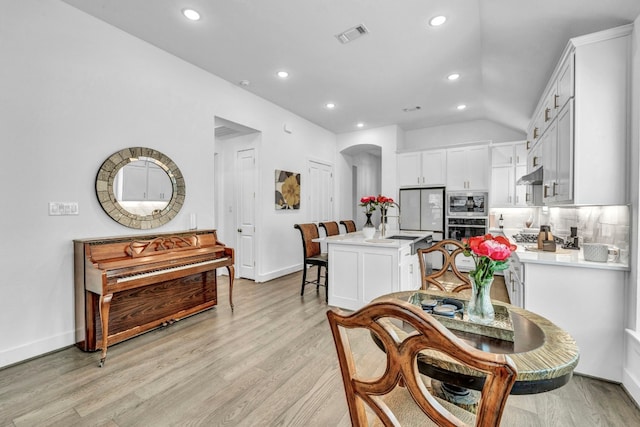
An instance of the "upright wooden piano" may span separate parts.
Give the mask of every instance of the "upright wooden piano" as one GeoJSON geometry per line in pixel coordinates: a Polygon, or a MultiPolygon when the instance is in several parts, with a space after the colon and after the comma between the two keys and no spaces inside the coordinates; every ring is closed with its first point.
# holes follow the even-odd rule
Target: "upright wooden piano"
{"type": "Polygon", "coordinates": [[[217,268],[226,267],[229,275],[229,302],[233,311],[234,250],[217,240],[216,230],[198,230],[189,232],[167,233],[95,239],[74,240],[75,297],[76,301],[76,346],[85,351],[101,350],[100,366],[104,365],[108,346],[174,321],[210,308],[217,304],[217,268]]]}

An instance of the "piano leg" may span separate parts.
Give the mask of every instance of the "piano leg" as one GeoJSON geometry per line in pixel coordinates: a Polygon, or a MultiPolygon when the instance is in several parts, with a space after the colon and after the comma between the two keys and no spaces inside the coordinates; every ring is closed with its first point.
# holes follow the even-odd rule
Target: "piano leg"
{"type": "Polygon", "coordinates": [[[233,290],[234,272],[235,270],[233,265],[230,265],[226,267],[228,271],[229,279],[229,301],[232,312],[233,312],[234,308],[234,306],[232,298],[233,290]]]}
{"type": "Polygon", "coordinates": [[[108,342],[108,337],[109,315],[110,305],[113,294],[108,294],[106,295],[101,295],[99,301],[99,310],[101,322],[102,332],[102,344],[101,357],[99,367],[103,367],[106,357],[108,342]]]}

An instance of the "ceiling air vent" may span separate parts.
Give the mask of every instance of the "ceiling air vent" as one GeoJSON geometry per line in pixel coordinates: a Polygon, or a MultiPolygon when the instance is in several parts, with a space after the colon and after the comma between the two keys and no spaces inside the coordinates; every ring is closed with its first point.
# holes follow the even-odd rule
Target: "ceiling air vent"
{"type": "Polygon", "coordinates": [[[349,29],[335,36],[341,43],[345,44],[363,36],[369,33],[368,29],[363,25],[365,24],[361,24],[357,26],[349,29]]]}

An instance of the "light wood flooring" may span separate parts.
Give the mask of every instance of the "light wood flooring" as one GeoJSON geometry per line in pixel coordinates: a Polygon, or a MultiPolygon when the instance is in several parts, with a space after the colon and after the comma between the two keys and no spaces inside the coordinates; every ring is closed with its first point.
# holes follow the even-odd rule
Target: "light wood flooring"
{"type": "MultiPolygon", "coordinates": [[[[322,288],[317,295],[314,288],[308,288],[303,299],[299,295],[300,274],[296,273],[270,282],[259,284],[244,280],[237,280],[234,293],[235,311],[233,315],[227,303],[226,277],[220,279],[219,307],[111,347],[104,368],[98,368],[99,353],[85,353],[72,347],[0,370],[0,426],[348,426],[349,422],[335,350],[325,314],[327,307],[322,288]]],[[[640,426],[640,411],[619,385],[575,375],[569,384],[555,391],[531,396],[510,396],[502,426],[640,426]]],[[[371,345],[371,339],[358,340],[360,363],[372,363],[381,353],[378,349],[364,350],[364,345],[371,345]]]]}

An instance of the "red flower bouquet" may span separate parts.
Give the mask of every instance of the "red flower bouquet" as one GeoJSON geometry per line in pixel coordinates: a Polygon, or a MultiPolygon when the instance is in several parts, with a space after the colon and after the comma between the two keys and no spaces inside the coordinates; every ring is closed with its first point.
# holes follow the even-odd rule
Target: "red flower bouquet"
{"type": "Polygon", "coordinates": [[[365,214],[369,214],[375,211],[377,204],[378,206],[377,198],[374,196],[365,196],[360,199],[360,206],[364,207],[365,208],[364,212],[365,214]]]}
{"type": "Polygon", "coordinates": [[[474,258],[475,268],[469,273],[478,285],[484,283],[489,279],[493,277],[495,271],[505,270],[508,266],[508,259],[513,251],[517,250],[517,246],[512,244],[508,239],[502,236],[493,236],[489,234],[482,236],[473,237],[463,240],[465,246],[464,255],[474,258]]]}

